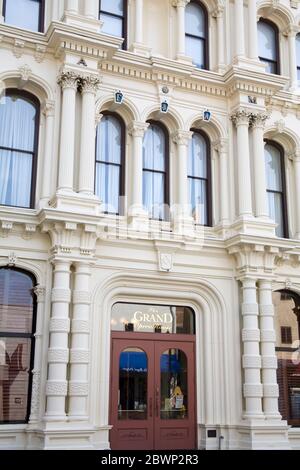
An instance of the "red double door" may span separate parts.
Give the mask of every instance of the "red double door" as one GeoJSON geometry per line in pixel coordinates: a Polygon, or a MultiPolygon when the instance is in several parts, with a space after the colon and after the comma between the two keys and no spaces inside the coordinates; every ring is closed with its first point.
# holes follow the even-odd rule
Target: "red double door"
{"type": "Polygon", "coordinates": [[[110,435],[111,446],[112,450],[155,450],[196,449],[195,374],[195,347],[194,336],[186,335],[169,335],[166,341],[163,335],[156,335],[145,333],[112,333],[112,342],[111,399],[110,406],[110,421],[112,428],[110,435]]]}

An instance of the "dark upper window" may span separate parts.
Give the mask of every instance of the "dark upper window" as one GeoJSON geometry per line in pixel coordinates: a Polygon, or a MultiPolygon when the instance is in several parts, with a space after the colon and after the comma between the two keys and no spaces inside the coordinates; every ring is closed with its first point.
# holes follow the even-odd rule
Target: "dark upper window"
{"type": "Polygon", "coordinates": [[[198,0],[193,0],[186,6],[185,13],[185,25],[186,47],[186,55],[192,57],[194,65],[201,69],[208,69],[208,18],[206,9],[198,0]]]}
{"type": "Polygon", "coordinates": [[[159,220],[166,220],[168,217],[169,193],[168,169],[169,163],[169,138],[167,130],[160,122],[150,121],[150,125],[145,133],[143,144],[143,204],[148,213],[151,218],[159,220]]]}
{"type": "Polygon", "coordinates": [[[300,85],[300,32],[296,37],[296,55],[297,61],[296,59],[297,65],[297,78],[300,85]]]}
{"type": "Polygon", "coordinates": [[[0,423],[24,423],[28,422],[30,411],[30,402],[33,362],[34,335],[35,329],[35,318],[36,304],[33,289],[35,285],[35,281],[31,275],[18,270],[6,268],[1,268],[0,271],[0,423]]]}
{"type": "Polygon", "coordinates": [[[35,200],[34,200],[37,158],[39,114],[39,103],[33,96],[25,92],[8,89],[0,102],[0,204],[3,205],[30,208],[34,207],[35,200]]]}
{"type": "Polygon", "coordinates": [[[123,48],[125,49],[127,45],[126,43],[127,41],[127,0],[100,0],[100,5],[99,17],[103,24],[101,32],[111,35],[119,37],[124,38],[123,48]]]}
{"type": "Polygon", "coordinates": [[[287,208],[286,197],[285,182],[284,157],[282,148],[273,142],[268,141],[265,146],[265,154],[266,176],[267,189],[269,209],[269,217],[277,223],[276,233],[277,237],[288,238],[287,216],[287,208]]]}
{"type": "Polygon", "coordinates": [[[259,55],[259,59],[266,64],[266,72],[276,74],[280,74],[279,59],[279,47],[278,30],[277,26],[268,20],[262,19],[258,21],[258,39],[259,55]]]}
{"type": "Polygon", "coordinates": [[[281,327],[281,340],[282,344],[292,344],[292,328],[290,327],[281,327]]]}
{"type": "Polygon", "coordinates": [[[121,196],[124,196],[124,179],[125,173],[124,169],[125,163],[125,127],[123,121],[117,114],[109,113],[102,113],[104,114],[97,128],[96,147],[96,166],[95,189],[96,194],[102,202],[105,213],[120,214],[123,212],[121,196]]]}
{"type": "Polygon", "coordinates": [[[39,32],[44,32],[44,0],[3,0],[3,14],[5,23],[21,28],[39,32]]]}
{"type": "Polygon", "coordinates": [[[197,223],[201,225],[207,226],[211,225],[211,182],[210,147],[207,137],[199,131],[195,130],[189,145],[188,168],[189,192],[189,202],[191,206],[192,215],[197,223]]]}

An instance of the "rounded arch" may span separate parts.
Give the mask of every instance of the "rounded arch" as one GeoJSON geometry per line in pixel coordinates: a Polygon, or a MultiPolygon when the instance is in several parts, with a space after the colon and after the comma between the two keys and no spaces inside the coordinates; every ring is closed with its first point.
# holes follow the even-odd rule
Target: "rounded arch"
{"type": "MultiPolygon", "coordinates": [[[[35,286],[45,285],[45,276],[42,269],[29,261],[20,259],[17,259],[16,263],[12,266],[14,268],[21,271],[26,272],[30,275],[31,275],[34,280],[35,278],[35,286]]],[[[0,269],[2,268],[9,267],[9,264],[7,259],[0,259],[0,269]]]]}
{"type": "Polygon", "coordinates": [[[257,11],[258,17],[272,21],[278,28],[280,32],[284,32],[290,25],[294,24],[294,17],[290,9],[283,4],[279,3],[274,7],[272,0],[263,0],[258,2],[257,7],[257,11]]]}
{"type": "Polygon", "coordinates": [[[211,121],[207,122],[203,120],[203,116],[198,113],[190,118],[186,123],[185,128],[189,130],[193,128],[194,129],[198,129],[204,132],[208,137],[212,143],[217,141],[221,139],[225,139],[229,137],[226,130],[219,120],[213,115],[211,117],[211,121]]]}
{"type": "Polygon", "coordinates": [[[104,111],[113,113],[114,112],[120,115],[127,126],[133,121],[140,121],[140,115],[138,109],[134,103],[126,96],[125,102],[120,105],[115,103],[111,96],[106,95],[101,97],[97,100],[96,107],[96,114],[100,114],[104,111]]]}
{"type": "Polygon", "coordinates": [[[273,141],[277,143],[283,147],[285,155],[295,154],[300,148],[300,139],[299,135],[294,132],[293,130],[286,128],[279,132],[278,128],[274,125],[270,125],[272,126],[267,127],[264,134],[264,138],[273,141]]]}
{"type": "Polygon", "coordinates": [[[142,112],[141,118],[142,122],[146,122],[150,120],[158,121],[163,123],[168,130],[170,135],[175,132],[179,129],[184,129],[183,125],[184,125],[183,121],[179,113],[175,109],[171,107],[167,114],[161,113],[157,105],[155,105],[144,109],[143,114],[142,112]]]}
{"type": "Polygon", "coordinates": [[[17,89],[21,89],[30,93],[36,97],[39,101],[41,105],[47,100],[54,101],[55,97],[55,92],[46,80],[32,73],[32,71],[25,66],[17,70],[7,71],[1,74],[0,75],[0,82],[2,82],[4,86],[4,89],[11,88],[17,89]],[[21,81],[22,87],[19,86],[21,81]]]}
{"type": "Polygon", "coordinates": [[[222,0],[218,2],[218,0],[195,0],[195,4],[196,3],[200,4],[205,11],[206,9],[206,14],[212,14],[215,9],[220,5],[221,2],[222,6],[224,5],[224,1],[222,0]]]}

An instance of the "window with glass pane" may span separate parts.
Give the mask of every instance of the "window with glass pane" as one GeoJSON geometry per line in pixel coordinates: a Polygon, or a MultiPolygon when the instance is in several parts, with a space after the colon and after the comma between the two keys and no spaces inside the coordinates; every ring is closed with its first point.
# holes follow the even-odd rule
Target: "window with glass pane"
{"type": "Polygon", "coordinates": [[[185,13],[185,20],[186,54],[187,56],[192,57],[194,64],[199,68],[204,69],[208,69],[207,50],[207,16],[204,7],[197,1],[192,1],[186,6],[185,13]]]}
{"type": "Polygon", "coordinates": [[[195,131],[189,145],[188,168],[189,192],[189,201],[191,208],[191,214],[197,223],[206,226],[210,225],[210,211],[209,202],[210,184],[209,177],[210,173],[209,162],[209,148],[206,140],[203,135],[195,131]]]}
{"type": "Polygon", "coordinates": [[[124,195],[123,188],[123,170],[124,148],[124,127],[120,118],[114,115],[107,114],[103,116],[97,128],[96,149],[96,161],[95,192],[102,202],[105,213],[118,214],[122,212],[120,197],[124,195]]]}
{"type": "Polygon", "coordinates": [[[263,19],[258,22],[258,39],[259,55],[259,59],[266,64],[266,72],[275,74],[279,74],[278,53],[278,34],[277,27],[272,23],[263,19]]]}
{"type": "Polygon", "coordinates": [[[29,398],[30,394],[32,366],[31,361],[34,342],[35,315],[35,302],[33,296],[33,289],[34,285],[31,276],[19,271],[2,267],[0,270],[0,423],[24,423],[28,421],[29,415],[29,398]]]}
{"type": "Polygon", "coordinates": [[[168,349],[161,356],[160,362],[161,378],[161,402],[160,417],[167,420],[174,419],[183,419],[188,417],[188,412],[187,363],[187,358],[184,352],[178,349],[168,349]]]}
{"type": "Polygon", "coordinates": [[[43,12],[44,6],[42,0],[4,0],[3,7],[4,15],[4,19],[5,23],[25,29],[39,32],[43,32],[43,12]]]}
{"type": "Polygon", "coordinates": [[[0,204],[3,205],[29,208],[34,206],[34,199],[33,190],[35,181],[35,177],[37,145],[37,126],[39,110],[37,103],[26,94],[15,91],[8,90],[5,96],[1,98],[0,103],[0,204]]]}
{"type": "Polygon", "coordinates": [[[297,68],[297,72],[298,86],[300,86],[300,32],[296,37],[296,46],[297,68]]]}
{"type": "Polygon", "coordinates": [[[118,418],[120,420],[143,420],[147,419],[147,390],[148,360],[145,352],[137,348],[128,348],[120,354],[119,371],[119,385],[118,418]]]}
{"type": "Polygon", "coordinates": [[[101,32],[111,35],[125,38],[126,34],[126,20],[127,0],[100,0],[100,10],[99,17],[103,24],[101,32]]]}
{"type": "Polygon", "coordinates": [[[272,144],[266,144],[265,147],[266,180],[267,184],[267,189],[269,208],[269,217],[277,223],[276,234],[279,237],[283,237],[287,236],[285,227],[286,227],[285,201],[284,178],[282,168],[283,166],[281,150],[272,144]]]}
{"type": "Polygon", "coordinates": [[[163,220],[167,218],[168,191],[167,171],[168,163],[168,145],[166,132],[160,124],[150,123],[150,125],[145,133],[143,144],[143,204],[152,219],[163,220]]]}

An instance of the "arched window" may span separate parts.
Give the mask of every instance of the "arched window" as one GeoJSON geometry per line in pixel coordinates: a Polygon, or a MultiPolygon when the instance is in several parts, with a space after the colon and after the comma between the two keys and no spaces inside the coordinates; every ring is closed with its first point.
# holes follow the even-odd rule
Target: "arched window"
{"type": "Polygon", "coordinates": [[[300,345],[300,296],[288,290],[281,290],[283,291],[273,292],[273,302],[275,310],[276,349],[278,363],[277,377],[279,388],[279,410],[284,420],[287,420],[289,425],[300,427],[300,372],[299,353],[296,352],[300,345]]]}
{"type": "Polygon", "coordinates": [[[165,220],[167,217],[167,207],[169,204],[169,182],[168,178],[169,154],[169,139],[167,130],[161,123],[153,121],[149,121],[150,125],[145,133],[143,144],[143,204],[152,219],[165,220]]]}
{"type": "Polygon", "coordinates": [[[192,57],[194,65],[201,69],[209,69],[208,58],[208,21],[207,12],[204,6],[198,0],[193,0],[186,6],[185,13],[185,25],[186,47],[186,55],[192,57]]]}
{"type": "Polygon", "coordinates": [[[297,72],[298,86],[300,86],[300,32],[296,37],[296,46],[297,68],[297,72]]]}
{"type": "Polygon", "coordinates": [[[188,168],[189,192],[189,202],[191,206],[192,214],[197,224],[207,226],[211,226],[212,213],[211,206],[211,173],[210,150],[210,145],[206,135],[195,129],[189,145],[188,168]]]}
{"type": "Polygon", "coordinates": [[[278,30],[277,26],[268,20],[264,19],[258,20],[258,39],[259,55],[259,59],[266,64],[266,72],[276,74],[280,74],[279,59],[279,47],[278,30]]]}
{"type": "Polygon", "coordinates": [[[95,192],[102,202],[104,206],[104,212],[119,215],[123,212],[122,202],[120,198],[125,194],[125,138],[125,127],[123,121],[117,114],[111,113],[102,113],[104,114],[97,128],[96,147],[96,165],[95,192]]]}
{"type": "Polygon", "coordinates": [[[3,14],[5,23],[21,28],[39,32],[44,32],[44,0],[3,0],[3,14]]]}
{"type": "Polygon", "coordinates": [[[3,205],[30,208],[34,208],[35,200],[35,189],[37,161],[38,137],[39,115],[39,104],[36,98],[25,92],[11,89],[7,89],[4,97],[1,98],[0,105],[0,204],[3,205]]]}
{"type": "Polygon", "coordinates": [[[30,400],[32,379],[36,306],[36,302],[33,290],[35,284],[35,280],[30,274],[15,269],[5,268],[1,268],[0,271],[0,424],[24,423],[28,422],[30,411],[30,400]]]}
{"type": "Polygon", "coordinates": [[[265,148],[265,155],[266,175],[267,189],[269,208],[269,217],[277,223],[276,233],[277,237],[288,238],[287,213],[286,192],[285,185],[284,157],[282,148],[273,142],[267,141],[265,148]]]}
{"type": "Polygon", "coordinates": [[[103,24],[101,31],[103,33],[119,37],[124,39],[123,45],[123,49],[126,49],[127,45],[127,0],[101,0],[99,5],[100,9],[99,13],[99,17],[103,24]]]}

